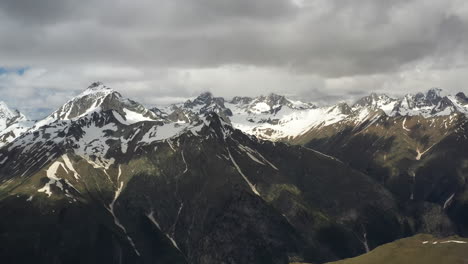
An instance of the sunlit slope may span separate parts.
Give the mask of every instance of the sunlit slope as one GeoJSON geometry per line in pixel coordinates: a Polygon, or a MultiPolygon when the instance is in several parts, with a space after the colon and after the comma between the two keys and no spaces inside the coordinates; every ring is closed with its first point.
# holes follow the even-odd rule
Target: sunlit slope
{"type": "Polygon", "coordinates": [[[440,238],[436,238],[430,235],[421,234],[412,237],[399,240],[381,246],[366,254],[357,257],[336,262],[331,262],[334,264],[415,264],[462,264],[468,263],[468,239],[458,237],[440,238]]]}

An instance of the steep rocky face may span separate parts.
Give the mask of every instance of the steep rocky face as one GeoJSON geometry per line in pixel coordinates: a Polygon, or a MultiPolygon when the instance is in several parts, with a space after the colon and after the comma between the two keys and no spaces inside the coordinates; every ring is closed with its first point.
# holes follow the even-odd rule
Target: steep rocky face
{"type": "Polygon", "coordinates": [[[462,93],[460,93],[456,96],[444,96],[444,91],[437,88],[433,88],[424,93],[410,94],[405,95],[403,98],[392,98],[384,94],[372,94],[369,96],[364,97],[356,102],[353,108],[368,108],[374,110],[382,110],[389,116],[415,116],[420,115],[428,118],[438,116],[446,116],[455,113],[459,113],[468,114],[468,109],[463,104],[462,93]]]}
{"type": "Polygon", "coordinates": [[[170,121],[178,123],[189,123],[196,122],[200,120],[199,115],[196,114],[191,111],[181,108],[177,106],[173,106],[171,110],[173,111],[171,113],[167,115],[167,119],[170,121]]]}
{"type": "Polygon", "coordinates": [[[398,101],[393,110],[391,114],[393,116],[397,115],[404,116],[408,116],[421,115],[425,117],[444,116],[449,115],[453,113],[459,113],[468,114],[468,108],[458,104],[456,97],[450,96],[442,96],[443,90],[435,88],[430,90],[425,93],[418,93],[414,95],[412,94],[406,95],[402,100],[398,101]]]}
{"type": "MultiPolygon", "coordinates": [[[[190,100],[186,101],[183,105],[179,107],[176,111],[180,109],[183,111],[190,112],[199,116],[202,116],[208,113],[212,112],[216,113],[221,116],[226,120],[229,120],[228,117],[233,115],[230,109],[226,108],[224,98],[218,97],[213,97],[212,93],[207,92],[200,95],[192,101],[190,100]]],[[[193,118],[188,118],[188,120],[193,120],[193,118]]]]}
{"type": "Polygon", "coordinates": [[[254,99],[250,97],[234,96],[230,102],[232,104],[246,105],[251,103],[254,99]]]}
{"type": "Polygon", "coordinates": [[[353,106],[353,108],[367,108],[375,111],[377,110],[381,110],[385,112],[386,114],[390,115],[390,114],[393,110],[398,102],[398,99],[392,98],[384,94],[379,94],[373,93],[370,95],[362,98],[357,101],[353,106]]]}
{"type": "Polygon", "coordinates": [[[456,94],[457,99],[461,100],[461,101],[466,103],[467,101],[468,103],[468,98],[466,96],[463,92],[460,92],[456,94]]]}
{"type": "Polygon", "coordinates": [[[168,114],[163,110],[159,108],[155,107],[154,107],[150,109],[148,109],[152,112],[160,119],[162,120],[167,119],[168,114]]]}
{"type": "Polygon", "coordinates": [[[338,104],[327,111],[327,113],[339,113],[343,115],[351,115],[353,112],[352,108],[347,104],[345,103],[340,103],[338,104]]]}

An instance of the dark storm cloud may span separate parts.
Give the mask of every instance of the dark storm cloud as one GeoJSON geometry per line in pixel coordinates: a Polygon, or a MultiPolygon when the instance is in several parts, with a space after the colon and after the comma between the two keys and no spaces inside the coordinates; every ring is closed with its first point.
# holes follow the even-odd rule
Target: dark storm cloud
{"type": "Polygon", "coordinates": [[[187,0],[160,0],[156,1],[144,0],[131,1],[113,0],[102,0],[98,1],[88,0],[77,1],[71,0],[1,0],[0,9],[13,20],[28,22],[32,24],[47,22],[59,23],[77,19],[94,19],[111,26],[135,26],[139,27],[148,23],[152,24],[156,23],[174,26],[192,26],[227,20],[247,19],[260,20],[277,19],[294,13],[297,9],[290,1],[274,0],[259,0],[255,1],[245,0],[199,0],[195,1],[187,0]]]}
{"type": "Polygon", "coordinates": [[[80,12],[82,6],[89,2],[88,0],[79,1],[67,0],[0,0],[0,11],[10,19],[18,21],[22,23],[31,24],[39,24],[50,23],[69,20],[76,17],[80,12]]]}
{"type": "Polygon", "coordinates": [[[212,67],[231,64],[266,66],[288,66],[297,70],[328,76],[345,76],[397,71],[401,65],[436,54],[443,55],[466,41],[466,34],[461,34],[467,27],[466,21],[450,10],[439,9],[439,4],[424,4],[430,1],[303,1],[303,7],[288,0],[206,0],[138,1],[2,0],[0,6],[12,26],[3,29],[2,34],[5,38],[1,45],[0,53],[8,62],[37,60],[39,64],[71,62],[84,63],[101,62],[162,67],[212,67]],[[31,25],[18,28],[14,21],[23,22],[28,21],[31,25]],[[42,21],[50,24],[41,26],[42,21]]]}

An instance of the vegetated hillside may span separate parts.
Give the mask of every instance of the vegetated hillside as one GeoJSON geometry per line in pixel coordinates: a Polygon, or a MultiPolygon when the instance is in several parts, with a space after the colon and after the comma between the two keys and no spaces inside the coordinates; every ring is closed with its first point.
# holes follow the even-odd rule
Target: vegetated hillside
{"type": "Polygon", "coordinates": [[[468,172],[467,168],[468,154],[466,150],[468,143],[467,116],[460,114],[453,114],[449,116],[425,118],[421,116],[407,117],[389,117],[385,115],[381,115],[358,126],[345,122],[323,129],[313,130],[296,139],[293,143],[301,144],[335,157],[347,164],[351,167],[369,175],[379,182],[395,195],[404,211],[413,215],[424,213],[428,215],[415,222],[416,229],[422,232],[437,233],[441,235],[448,235],[453,232],[466,236],[468,217],[463,211],[468,206],[466,197],[468,172]],[[450,221],[441,219],[450,216],[450,221]]]}
{"type": "Polygon", "coordinates": [[[441,263],[448,264],[461,264],[468,263],[468,239],[459,237],[437,238],[433,236],[421,234],[413,237],[403,239],[387,244],[381,246],[368,253],[358,257],[335,262],[332,264],[372,264],[376,263],[383,264],[405,264],[409,263],[418,264],[437,264],[441,263]]]}

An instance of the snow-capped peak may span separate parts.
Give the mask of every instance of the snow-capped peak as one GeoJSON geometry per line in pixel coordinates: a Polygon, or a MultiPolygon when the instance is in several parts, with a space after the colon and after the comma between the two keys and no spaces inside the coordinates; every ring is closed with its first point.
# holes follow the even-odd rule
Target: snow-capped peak
{"type": "Polygon", "coordinates": [[[392,101],[396,101],[397,99],[392,98],[385,94],[382,94],[372,93],[368,96],[366,96],[358,100],[354,105],[355,106],[369,106],[373,107],[388,103],[392,101]]]}
{"type": "Polygon", "coordinates": [[[236,96],[232,98],[232,99],[229,103],[233,104],[242,105],[246,105],[251,103],[254,99],[250,97],[240,96],[236,96]]]}
{"type": "Polygon", "coordinates": [[[111,88],[106,86],[101,82],[94,82],[84,91],[79,95],[76,97],[81,97],[86,96],[91,94],[102,95],[109,94],[113,92],[116,92],[111,88]]]}
{"type": "MultiPolygon", "coordinates": [[[[375,117],[384,115],[393,116],[420,115],[426,117],[449,115],[454,112],[468,114],[468,100],[463,93],[459,93],[454,96],[444,96],[442,89],[434,88],[424,93],[410,94],[400,98],[393,98],[385,94],[378,94],[374,93],[362,98],[351,106],[345,103],[341,103],[326,107],[317,107],[311,103],[292,100],[284,96],[272,93],[266,96],[250,97],[236,97],[228,101],[221,97],[216,97],[208,92],[203,93],[194,99],[162,109],[156,108],[149,110],[137,102],[124,98],[121,94],[100,82],[92,83],[85,91],[70,100],[45,119],[34,124],[33,130],[60,120],[72,121],[93,115],[115,117],[114,121],[105,120],[108,122],[117,122],[121,125],[131,125],[135,123],[146,121],[159,121],[157,126],[170,127],[177,130],[194,126],[202,121],[207,114],[214,112],[230,125],[241,130],[246,133],[256,135],[264,139],[277,140],[284,138],[294,138],[312,129],[334,125],[340,122],[362,123],[375,117]]],[[[4,103],[0,102],[0,116],[17,116],[18,120],[23,119],[20,114],[10,110],[4,103]]]]}
{"type": "Polygon", "coordinates": [[[373,110],[381,110],[390,116],[422,116],[426,117],[450,115],[450,114],[455,112],[468,114],[468,101],[463,93],[459,93],[454,96],[449,95],[443,90],[439,88],[432,88],[425,92],[421,92],[414,94],[407,94],[400,98],[393,98],[386,95],[373,93],[368,96],[362,98],[353,105],[353,110],[357,110],[361,108],[367,108],[373,110]]]}
{"type": "Polygon", "coordinates": [[[232,112],[225,106],[225,102],[224,98],[220,97],[215,97],[209,92],[204,92],[194,99],[192,100],[188,100],[181,105],[174,105],[170,108],[172,108],[173,114],[168,116],[170,119],[178,122],[179,121],[184,120],[184,122],[192,122],[198,119],[194,115],[202,116],[210,112],[214,112],[221,116],[225,118],[232,115],[232,112]]]}
{"type": "Polygon", "coordinates": [[[426,94],[426,98],[429,100],[439,100],[437,99],[441,98],[446,95],[444,90],[443,90],[439,88],[432,88],[428,90],[426,94]]]}
{"type": "Polygon", "coordinates": [[[0,147],[7,143],[11,142],[13,140],[22,133],[29,128],[31,122],[27,120],[26,116],[21,113],[17,110],[11,110],[5,103],[0,101],[0,147]]]}
{"type": "Polygon", "coordinates": [[[208,104],[213,100],[213,96],[211,92],[205,92],[201,94],[198,97],[193,100],[193,103],[198,104],[208,104]]]}
{"type": "Polygon", "coordinates": [[[25,121],[27,118],[21,113],[17,110],[12,110],[8,107],[6,103],[2,101],[0,101],[0,132],[1,132],[8,127],[13,124],[18,122],[25,121]]]}
{"type": "Polygon", "coordinates": [[[77,119],[95,112],[108,111],[114,111],[123,124],[131,124],[142,121],[161,120],[161,118],[140,104],[127,98],[123,98],[121,94],[100,82],[95,82],[89,86],[86,90],[81,93],[67,102],[50,115],[44,119],[39,121],[34,125],[33,130],[59,120],[72,120],[77,119]]]}
{"type": "Polygon", "coordinates": [[[466,96],[463,92],[460,92],[455,95],[457,99],[463,101],[461,102],[465,102],[468,103],[468,98],[466,96]]]}
{"type": "Polygon", "coordinates": [[[1,101],[0,102],[0,119],[7,119],[12,118],[18,115],[18,112],[13,111],[9,108],[5,102],[1,101]]]}
{"type": "Polygon", "coordinates": [[[310,103],[306,103],[289,99],[284,96],[279,95],[272,93],[266,96],[260,96],[255,98],[245,97],[235,97],[231,100],[229,104],[233,105],[237,108],[242,108],[246,111],[253,114],[265,113],[274,114],[281,110],[282,107],[286,107],[290,109],[299,110],[312,109],[317,107],[310,103]]]}
{"type": "Polygon", "coordinates": [[[330,109],[326,112],[330,113],[333,112],[345,115],[351,115],[353,112],[352,108],[346,103],[345,102],[341,102],[334,106],[330,107],[330,109]]]}
{"type": "Polygon", "coordinates": [[[112,96],[120,99],[121,95],[110,88],[106,86],[100,82],[95,82],[89,86],[86,90],[70,100],[53,113],[45,119],[49,122],[57,120],[66,120],[76,118],[84,115],[91,112],[95,111],[104,101],[107,97],[112,96]]]}
{"type": "Polygon", "coordinates": [[[390,115],[398,101],[398,99],[392,98],[385,94],[382,94],[372,93],[368,96],[366,96],[360,99],[353,105],[353,109],[364,108],[368,108],[372,110],[380,110],[384,111],[387,115],[390,115]]]}
{"type": "Polygon", "coordinates": [[[408,105],[415,106],[425,106],[436,105],[442,98],[443,90],[439,88],[431,88],[433,89],[429,89],[426,93],[421,92],[414,94],[409,94],[405,95],[404,100],[406,100],[408,104],[408,105]]]}
{"type": "Polygon", "coordinates": [[[221,108],[225,108],[224,103],[225,103],[224,98],[220,97],[215,97],[209,92],[204,92],[194,99],[192,100],[188,100],[184,103],[183,107],[185,108],[198,109],[202,109],[221,108]]]}
{"type": "Polygon", "coordinates": [[[458,111],[454,105],[453,99],[452,101],[450,96],[445,96],[446,92],[439,88],[433,88],[424,93],[408,94],[403,97],[395,106],[395,107],[390,115],[400,115],[404,116],[407,115],[411,116],[416,115],[421,115],[425,117],[435,116],[440,115],[447,115],[453,112],[458,111]]]}

